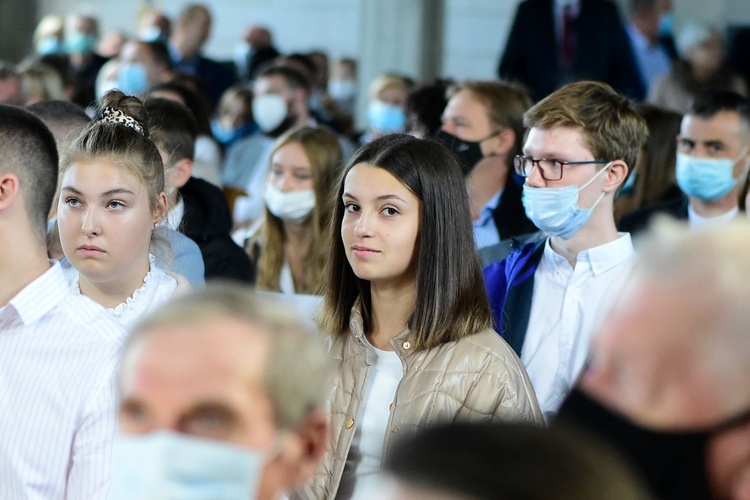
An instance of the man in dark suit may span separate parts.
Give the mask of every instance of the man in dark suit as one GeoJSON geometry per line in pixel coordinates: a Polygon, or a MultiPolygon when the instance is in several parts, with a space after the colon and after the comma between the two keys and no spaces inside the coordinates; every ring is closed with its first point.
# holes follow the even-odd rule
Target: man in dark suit
{"type": "Polygon", "coordinates": [[[522,83],[527,86],[534,100],[539,100],[569,82],[581,80],[595,80],[607,83],[628,96],[644,95],[638,71],[623,22],[616,5],[610,0],[525,0],[519,6],[497,73],[501,78],[522,83]]]}
{"type": "Polygon", "coordinates": [[[203,56],[201,50],[209,36],[211,27],[211,15],[207,8],[200,4],[190,4],[185,6],[179,15],[169,42],[169,47],[174,65],[174,71],[197,76],[203,80],[207,87],[214,106],[217,104],[223,92],[234,83],[235,79],[234,71],[230,65],[226,65],[203,56]]]}

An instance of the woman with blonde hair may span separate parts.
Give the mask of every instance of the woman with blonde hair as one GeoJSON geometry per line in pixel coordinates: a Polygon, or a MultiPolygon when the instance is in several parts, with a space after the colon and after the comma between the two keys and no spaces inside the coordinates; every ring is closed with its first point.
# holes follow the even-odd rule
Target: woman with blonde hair
{"type": "Polygon", "coordinates": [[[342,155],[335,133],[324,127],[304,126],[290,131],[278,139],[273,150],[264,194],[265,206],[265,217],[260,228],[246,242],[245,247],[256,267],[257,289],[285,293],[316,294],[323,280],[325,242],[332,206],[331,194],[342,160],[342,155]]]}
{"type": "Polygon", "coordinates": [[[112,90],[102,98],[100,118],[90,123],[61,156],[57,222],[63,253],[78,273],[72,279],[72,288],[108,309],[124,326],[129,327],[149,311],[157,308],[171,297],[188,289],[187,281],[182,276],[166,272],[158,268],[150,251],[154,242],[154,230],[167,213],[164,168],[158,149],[149,138],[148,116],[141,100],[112,90]]]}

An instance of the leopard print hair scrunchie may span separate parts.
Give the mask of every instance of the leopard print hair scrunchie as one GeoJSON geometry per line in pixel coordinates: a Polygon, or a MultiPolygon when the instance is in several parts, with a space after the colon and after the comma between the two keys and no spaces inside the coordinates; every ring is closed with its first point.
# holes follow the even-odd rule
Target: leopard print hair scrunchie
{"type": "Polygon", "coordinates": [[[145,136],[145,132],[142,126],[133,118],[120,110],[109,107],[105,107],[101,112],[99,120],[100,122],[119,123],[133,129],[141,135],[145,136]]]}

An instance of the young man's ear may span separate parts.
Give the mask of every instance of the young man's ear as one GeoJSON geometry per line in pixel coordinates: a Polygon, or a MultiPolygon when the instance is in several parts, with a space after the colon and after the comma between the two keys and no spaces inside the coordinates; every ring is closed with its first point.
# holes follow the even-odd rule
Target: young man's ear
{"type": "Polygon", "coordinates": [[[628,172],[629,168],[625,162],[621,160],[612,161],[609,166],[608,171],[605,175],[604,191],[608,193],[616,191],[624,182],[628,172]]]}
{"type": "Polygon", "coordinates": [[[178,189],[185,185],[191,177],[193,169],[193,161],[187,158],[180,159],[176,163],[169,173],[169,184],[178,189]]]}

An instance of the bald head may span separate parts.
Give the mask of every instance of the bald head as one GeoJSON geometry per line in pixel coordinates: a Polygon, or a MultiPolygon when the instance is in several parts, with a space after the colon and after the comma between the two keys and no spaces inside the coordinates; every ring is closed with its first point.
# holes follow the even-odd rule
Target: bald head
{"type": "Polygon", "coordinates": [[[622,413],[645,425],[657,428],[689,429],[706,427],[750,408],[750,388],[736,382],[750,377],[750,337],[746,334],[750,320],[750,260],[746,257],[750,244],[750,228],[745,224],[731,224],[700,231],[690,231],[687,227],[663,220],[654,228],[639,251],[639,263],[632,278],[597,335],[592,351],[592,364],[582,381],[583,388],[622,413]]]}

